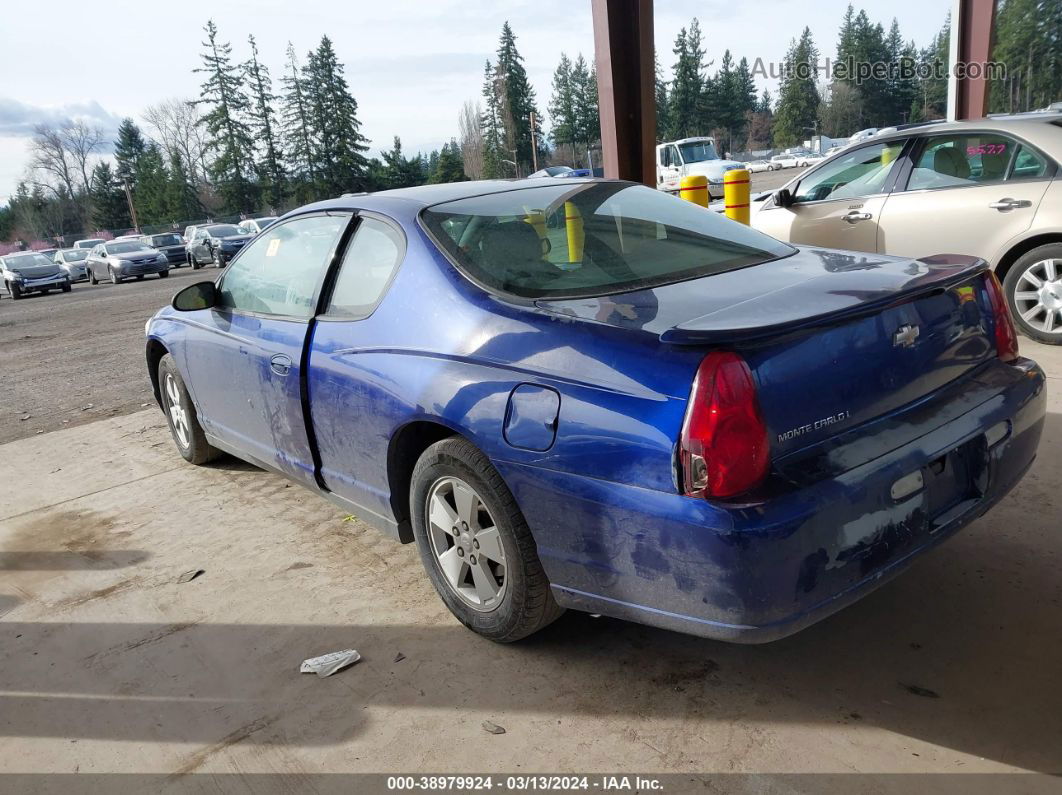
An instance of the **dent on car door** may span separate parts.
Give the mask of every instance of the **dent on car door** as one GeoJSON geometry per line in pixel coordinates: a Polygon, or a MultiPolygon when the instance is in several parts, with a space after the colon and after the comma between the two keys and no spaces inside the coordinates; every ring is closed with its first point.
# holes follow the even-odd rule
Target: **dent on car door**
{"type": "Polygon", "coordinates": [[[904,140],[879,143],[855,149],[811,171],[802,177],[792,190],[794,202],[789,208],[773,204],[756,213],[752,223],[756,228],[776,238],[798,244],[871,252],[878,252],[878,232],[879,218],[888,198],[888,189],[905,144],[904,140]]]}
{"type": "MultiPolygon", "coordinates": [[[[394,343],[394,322],[404,327],[415,321],[403,314],[399,319],[386,314],[386,303],[377,310],[405,254],[405,240],[402,231],[381,219],[362,217],[343,255],[325,311],[318,320],[310,346],[308,382],[312,424],[320,458],[322,478],[328,489],[370,512],[386,518],[390,512],[384,463],[394,418],[394,385],[381,369],[382,353],[368,353],[366,349],[394,343]]],[[[403,357],[422,369],[430,360],[403,357]]]]}
{"type": "Polygon", "coordinates": [[[319,293],[327,266],[350,217],[349,213],[323,213],[297,217],[278,226],[249,245],[233,262],[218,285],[218,307],[191,313],[183,353],[188,380],[207,433],[256,460],[310,485],[315,484],[314,463],[303,412],[302,361],[309,323],[316,310],[319,293]]]}
{"type": "Polygon", "coordinates": [[[890,198],[881,221],[881,249],[883,253],[917,258],[942,253],[973,255],[992,261],[1010,242],[1028,229],[1055,172],[1055,165],[1037,150],[1008,136],[993,132],[972,132],[958,134],[931,136],[922,141],[913,158],[909,176],[890,198]]]}

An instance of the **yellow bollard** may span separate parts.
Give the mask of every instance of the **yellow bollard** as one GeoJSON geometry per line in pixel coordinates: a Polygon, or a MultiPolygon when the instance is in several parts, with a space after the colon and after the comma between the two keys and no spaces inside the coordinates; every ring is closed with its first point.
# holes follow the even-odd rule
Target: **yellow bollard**
{"type": "Polygon", "coordinates": [[[585,237],[582,217],[578,208],[573,202],[568,201],[564,203],[569,264],[578,264],[582,262],[585,237]]]}
{"type": "Polygon", "coordinates": [[[746,225],[750,225],[750,172],[745,169],[735,169],[724,173],[724,197],[725,213],[727,217],[746,225]]]}
{"type": "Polygon", "coordinates": [[[547,233],[546,218],[543,212],[539,210],[533,210],[525,206],[525,222],[529,224],[534,229],[540,240],[546,239],[547,233]]]}
{"type": "Polygon", "coordinates": [[[699,205],[703,207],[707,207],[710,199],[710,194],[708,188],[708,180],[705,176],[685,176],[680,179],[679,197],[683,199],[699,205]]]}

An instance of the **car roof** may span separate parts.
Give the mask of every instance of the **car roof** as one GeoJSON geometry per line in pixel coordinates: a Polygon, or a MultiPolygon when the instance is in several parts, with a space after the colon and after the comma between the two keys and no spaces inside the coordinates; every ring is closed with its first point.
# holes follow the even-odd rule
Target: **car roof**
{"type": "Polygon", "coordinates": [[[857,142],[861,144],[883,140],[909,137],[913,135],[959,132],[973,129],[1015,134],[1028,139],[1035,144],[1047,148],[1054,142],[1056,151],[1062,124],[1062,112],[1033,112],[1029,113],[1006,115],[997,115],[979,119],[929,122],[902,126],[885,130],[857,142]]]}
{"type": "MultiPolygon", "coordinates": [[[[417,210],[437,204],[456,200],[538,187],[558,187],[558,180],[551,177],[543,177],[514,180],[484,180],[437,184],[387,190],[372,193],[346,194],[339,198],[322,201],[299,208],[298,213],[312,211],[357,209],[386,211],[394,206],[397,201],[417,210]]],[[[566,187],[579,184],[604,181],[598,178],[571,178],[559,183],[566,187]]]]}

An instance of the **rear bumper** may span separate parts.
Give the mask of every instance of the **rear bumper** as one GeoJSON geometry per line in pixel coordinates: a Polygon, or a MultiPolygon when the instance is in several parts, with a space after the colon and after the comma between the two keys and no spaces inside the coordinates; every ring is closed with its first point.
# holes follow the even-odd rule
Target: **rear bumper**
{"type": "Polygon", "coordinates": [[[968,410],[943,422],[926,418],[923,434],[861,465],[752,505],[726,505],[507,462],[496,462],[528,520],[557,601],[564,606],[714,638],[747,643],[766,642],[789,635],[854,602],[905,569],[915,557],[938,544],[986,512],[1015,486],[1034,460],[1044,421],[1046,399],[1044,374],[1034,362],[1022,360],[1016,365],[993,364],[999,388],[968,410]],[[975,489],[942,508],[933,503],[927,489],[893,500],[891,488],[901,476],[928,469],[934,461],[963,445],[976,446],[984,469],[975,489]],[[982,437],[1002,424],[1007,433],[990,445],[982,437]]]}

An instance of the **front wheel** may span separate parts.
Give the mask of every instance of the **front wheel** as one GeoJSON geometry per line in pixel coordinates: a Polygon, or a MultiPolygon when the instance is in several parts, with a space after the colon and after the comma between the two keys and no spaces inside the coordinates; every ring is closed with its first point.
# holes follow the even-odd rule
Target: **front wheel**
{"type": "Polygon", "coordinates": [[[1004,280],[1004,291],[1012,314],[1016,323],[1025,335],[1039,342],[1054,345],[1062,345],[1062,244],[1054,243],[1037,247],[1019,258],[1008,271],[1004,280]]]}
{"type": "Polygon", "coordinates": [[[69,293],[72,289],[72,285],[68,282],[61,286],[61,291],[65,293],[69,293]]]}
{"type": "Polygon", "coordinates": [[[109,268],[109,274],[111,283],[116,285],[120,283],[121,279],[113,268],[109,268]]]}
{"type": "Polygon", "coordinates": [[[94,286],[99,284],[99,282],[95,275],[93,270],[90,268],[87,273],[87,277],[90,284],[94,286]]]}
{"type": "Polygon", "coordinates": [[[207,463],[218,457],[222,452],[208,443],[198,419],[196,411],[178,370],[175,362],[170,354],[165,354],[160,361],[157,373],[162,406],[173,438],[180,454],[189,462],[198,465],[207,463]]]}
{"type": "Polygon", "coordinates": [[[212,253],[212,261],[213,265],[217,268],[222,268],[223,266],[220,250],[216,249],[212,253]]]}
{"type": "Polygon", "coordinates": [[[411,483],[410,506],[415,537],[428,577],[448,608],[465,626],[496,642],[514,642],[547,626],[563,613],[553,598],[529,528],[506,484],[486,456],[466,439],[452,436],[429,447],[415,465],[411,483]]]}
{"type": "Polygon", "coordinates": [[[163,278],[168,278],[169,274],[169,270],[165,271],[159,272],[158,276],[161,280],[163,278]]]}
{"type": "Polygon", "coordinates": [[[12,283],[8,283],[8,289],[12,299],[15,300],[20,300],[23,296],[21,288],[19,284],[11,282],[12,283]]]}

